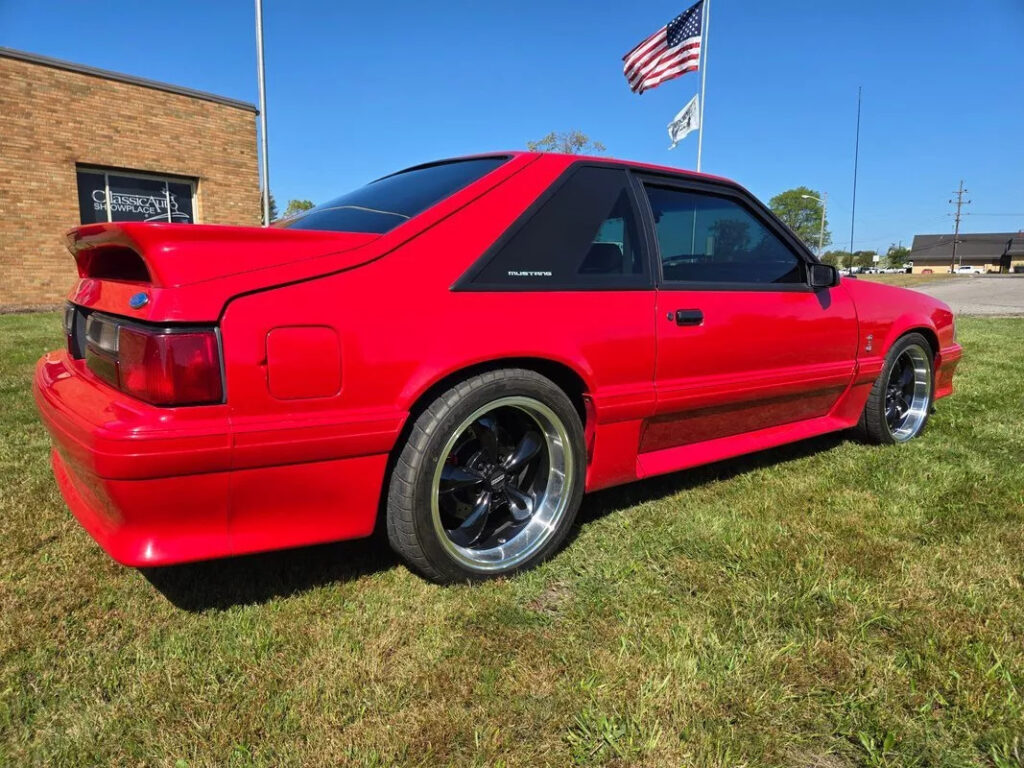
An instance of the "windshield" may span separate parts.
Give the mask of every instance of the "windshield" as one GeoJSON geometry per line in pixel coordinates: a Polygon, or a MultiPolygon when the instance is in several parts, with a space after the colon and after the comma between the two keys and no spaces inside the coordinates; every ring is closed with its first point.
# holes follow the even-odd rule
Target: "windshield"
{"type": "Polygon", "coordinates": [[[479,179],[506,161],[506,157],[487,157],[444,162],[415,168],[384,177],[352,192],[315,207],[296,217],[281,222],[278,226],[294,229],[355,232],[383,234],[479,179]]]}

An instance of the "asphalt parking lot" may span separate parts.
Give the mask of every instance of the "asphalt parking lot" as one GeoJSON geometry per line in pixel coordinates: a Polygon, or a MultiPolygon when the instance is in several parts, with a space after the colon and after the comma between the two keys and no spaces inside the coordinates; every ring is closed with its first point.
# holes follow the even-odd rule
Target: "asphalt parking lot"
{"type": "Polygon", "coordinates": [[[963,315],[1001,316],[1024,315],[1024,275],[958,276],[947,280],[915,286],[913,288],[946,302],[956,314],[963,315]]]}

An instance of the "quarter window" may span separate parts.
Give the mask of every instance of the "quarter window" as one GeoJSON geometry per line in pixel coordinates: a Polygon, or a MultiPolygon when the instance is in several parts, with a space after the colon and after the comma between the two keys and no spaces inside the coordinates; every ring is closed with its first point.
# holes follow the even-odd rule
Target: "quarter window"
{"type": "Polygon", "coordinates": [[[133,221],[187,223],[194,223],[194,203],[195,181],[190,179],[170,178],[124,171],[78,168],[77,179],[81,224],[114,221],[133,221]]]}
{"type": "Polygon", "coordinates": [[[623,169],[583,167],[578,169],[538,208],[513,228],[511,236],[499,244],[493,256],[473,279],[474,284],[498,288],[521,288],[559,290],[647,287],[650,281],[627,176],[623,169]]]}
{"type": "Polygon", "coordinates": [[[799,283],[804,281],[803,262],[784,242],[747,208],[730,198],[651,185],[645,185],[655,222],[663,276],[666,281],[753,284],[799,283]]]}

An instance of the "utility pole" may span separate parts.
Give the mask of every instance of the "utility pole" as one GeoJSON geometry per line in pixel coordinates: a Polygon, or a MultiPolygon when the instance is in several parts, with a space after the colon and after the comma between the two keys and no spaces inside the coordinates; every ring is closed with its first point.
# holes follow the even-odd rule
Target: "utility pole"
{"type": "Polygon", "coordinates": [[[951,204],[955,202],[956,206],[956,211],[953,215],[955,219],[954,236],[953,241],[950,274],[955,273],[956,267],[956,259],[959,231],[962,215],[968,215],[961,213],[962,206],[972,203],[970,200],[963,201],[963,195],[969,191],[964,187],[962,178],[959,184],[958,190],[953,193],[957,196],[955,200],[951,198],[948,202],[951,204]]]}

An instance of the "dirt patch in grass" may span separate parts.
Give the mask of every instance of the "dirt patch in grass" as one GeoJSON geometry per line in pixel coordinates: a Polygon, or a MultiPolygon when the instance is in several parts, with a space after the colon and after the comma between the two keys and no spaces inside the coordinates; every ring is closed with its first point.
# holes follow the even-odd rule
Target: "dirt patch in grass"
{"type": "Polygon", "coordinates": [[[527,604],[530,610],[549,616],[555,616],[560,615],[571,598],[570,588],[564,582],[555,582],[544,587],[540,593],[527,604]]]}

